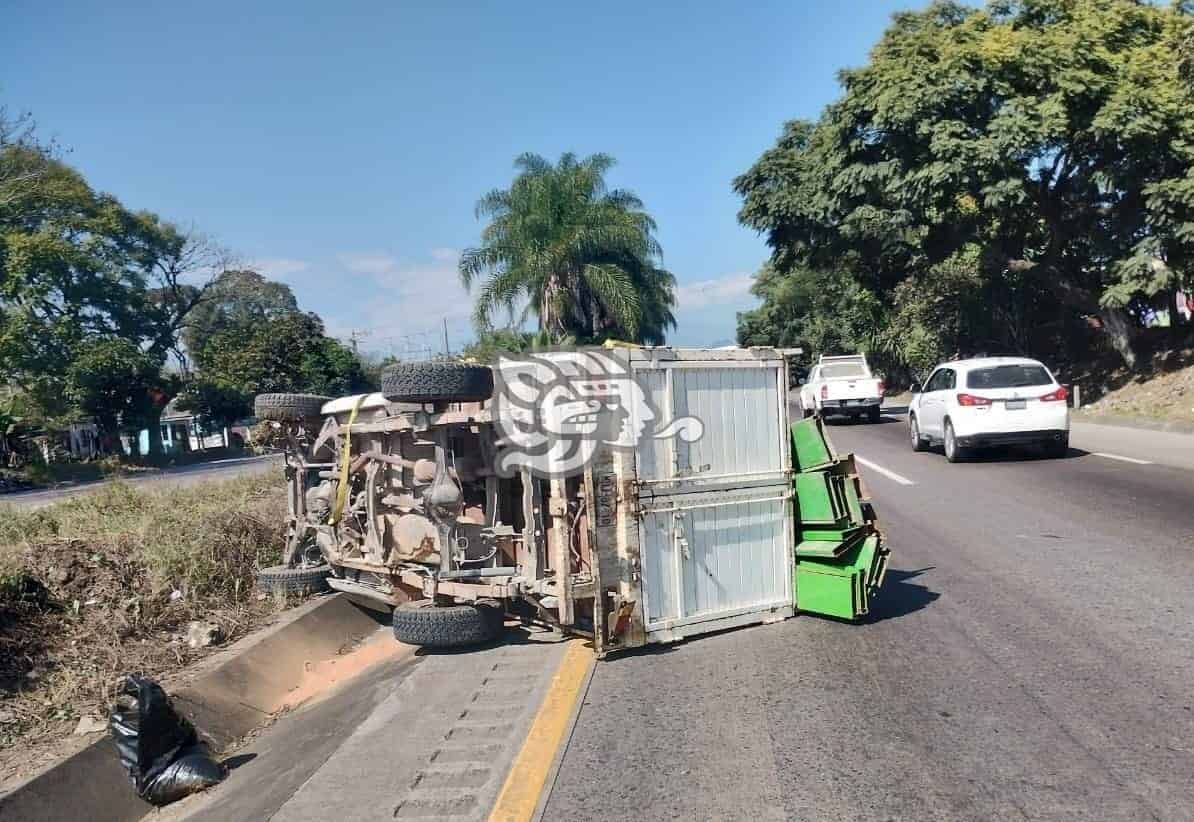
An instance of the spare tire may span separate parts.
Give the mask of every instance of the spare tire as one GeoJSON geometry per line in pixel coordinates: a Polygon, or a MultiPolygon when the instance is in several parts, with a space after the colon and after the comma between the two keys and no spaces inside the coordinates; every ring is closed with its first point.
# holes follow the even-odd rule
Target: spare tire
{"type": "Polygon", "coordinates": [[[259,589],[267,593],[300,594],[320,593],[329,589],[327,578],[331,569],[326,563],[314,567],[293,567],[282,565],[259,569],[257,573],[257,584],[259,589]]]}
{"type": "Polygon", "coordinates": [[[323,405],[333,399],[327,396],[308,394],[268,393],[257,395],[254,402],[254,415],[261,419],[285,422],[299,422],[320,418],[323,405]]]}
{"type": "Polygon", "coordinates": [[[504,624],[504,613],[500,603],[494,600],[482,600],[469,604],[438,606],[430,599],[397,605],[392,616],[392,626],[395,639],[404,643],[423,647],[442,648],[462,647],[481,644],[495,639],[502,631],[504,624]]]}
{"type": "Polygon", "coordinates": [[[489,366],[454,362],[400,363],[383,372],[381,383],[382,392],[389,401],[421,403],[441,401],[458,402],[478,402],[490,398],[493,393],[493,374],[489,366]]]}

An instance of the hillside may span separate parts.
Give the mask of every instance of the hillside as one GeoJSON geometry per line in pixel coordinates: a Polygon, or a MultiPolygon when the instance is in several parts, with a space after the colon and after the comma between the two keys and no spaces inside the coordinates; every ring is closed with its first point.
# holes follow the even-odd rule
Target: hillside
{"type": "Polygon", "coordinates": [[[1194,423],[1194,346],[1157,352],[1139,373],[1133,374],[1121,367],[1112,367],[1107,359],[1082,370],[1063,377],[1064,381],[1073,382],[1081,386],[1083,409],[1092,414],[1144,417],[1162,420],[1194,423]]]}

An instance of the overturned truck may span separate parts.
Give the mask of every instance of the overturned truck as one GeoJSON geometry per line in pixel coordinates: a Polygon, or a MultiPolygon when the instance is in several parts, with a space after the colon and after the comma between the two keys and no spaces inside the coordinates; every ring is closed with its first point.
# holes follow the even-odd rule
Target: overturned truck
{"type": "Polygon", "coordinates": [[[620,347],[534,354],[488,366],[455,362],[399,364],[384,372],[380,393],[338,398],[291,394],[260,394],[255,409],[282,441],[290,496],[286,564],[261,570],[260,583],[270,589],[296,590],[329,587],[393,612],[394,634],[401,641],[428,646],[459,646],[491,640],[511,616],[590,638],[597,655],[745,624],[782,620],[801,609],[857,620],[882,582],[887,554],[852,460],[835,456],[816,418],[789,425],[788,364],[781,350],[763,348],[718,350],[620,347]],[[810,591],[809,608],[799,598],[803,587],[810,591]]]}

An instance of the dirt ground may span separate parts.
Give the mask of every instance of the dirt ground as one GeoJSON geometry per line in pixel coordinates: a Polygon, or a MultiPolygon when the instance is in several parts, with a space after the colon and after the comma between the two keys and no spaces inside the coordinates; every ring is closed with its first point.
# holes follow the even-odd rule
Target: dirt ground
{"type": "Polygon", "coordinates": [[[280,476],[270,474],[155,493],[120,485],[36,511],[0,510],[0,781],[69,742],[81,719],[105,720],[116,682],[131,671],[164,679],[262,625],[289,604],[258,592],[254,586],[254,568],[277,563],[283,544],[284,494],[280,476]],[[200,643],[188,642],[188,631],[205,637],[200,643]]]}
{"type": "Polygon", "coordinates": [[[1171,355],[1167,366],[1163,360],[1154,371],[1136,378],[1129,378],[1086,407],[1091,413],[1143,417],[1194,423],[1194,348],[1171,355]]]}

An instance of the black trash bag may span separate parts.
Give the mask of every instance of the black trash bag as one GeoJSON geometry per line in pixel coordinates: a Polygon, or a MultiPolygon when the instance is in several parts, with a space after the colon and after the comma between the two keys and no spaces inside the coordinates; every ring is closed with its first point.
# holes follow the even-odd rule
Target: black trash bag
{"type": "Polygon", "coordinates": [[[223,767],[212,760],[198,740],[194,726],[174,710],[165,692],[152,679],[129,674],[123,684],[110,716],[109,729],[121,759],[139,796],[156,805],[164,805],[220,782],[225,774],[223,767]]]}
{"type": "Polygon", "coordinates": [[[212,759],[201,744],[180,750],[174,761],[165,768],[153,781],[144,797],[155,805],[165,805],[216,784],[223,780],[226,774],[223,766],[212,759]]]}

